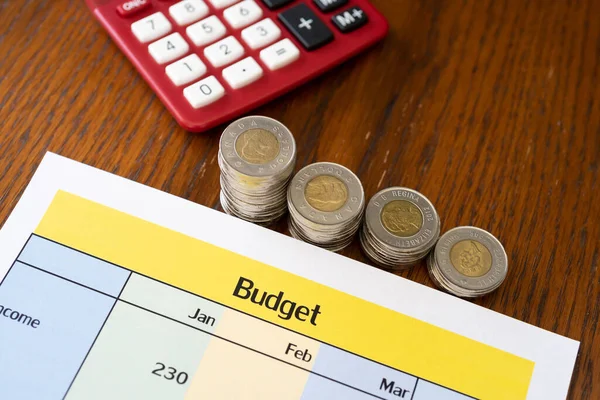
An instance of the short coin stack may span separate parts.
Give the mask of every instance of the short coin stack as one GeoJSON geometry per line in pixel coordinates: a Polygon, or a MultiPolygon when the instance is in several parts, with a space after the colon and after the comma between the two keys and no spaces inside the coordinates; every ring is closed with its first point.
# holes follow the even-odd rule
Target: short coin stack
{"type": "Polygon", "coordinates": [[[296,154],[296,144],[291,132],[282,124],[270,118],[257,116],[243,118],[229,125],[222,134],[219,145],[218,161],[221,171],[221,189],[220,198],[222,207],[226,213],[257,224],[268,225],[284,215],[287,209],[286,199],[287,187],[295,166],[296,154]]]}
{"type": "Polygon", "coordinates": [[[288,189],[288,206],[290,214],[289,227],[291,235],[296,238],[332,251],[338,251],[350,244],[360,225],[365,205],[364,191],[361,183],[357,176],[345,167],[334,163],[320,162],[305,167],[298,172],[292,180],[288,189]]]}
{"type": "Polygon", "coordinates": [[[506,277],[508,266],[507,256],[501,243],[492,235],[486,231],[475,227],[464,226],[451,229],[442,236],[427,260],[429,275],[438,287],[457,296],[465,298],[474,298],[490,293],[499,287],[506,277]]]}
{"type": "Polygon", "coordinates": [[[408,268],[426,256],[435,244],[439,236],[440,230],[440,219],[432,203],[420,193],[411,189],[400,187],[392,187],[383,190],[374,195],[367,205],[363,227],[360,233],[361,246],[366,255],[374,262],[384,268],[392,270],[399,270],[408,268]]]}

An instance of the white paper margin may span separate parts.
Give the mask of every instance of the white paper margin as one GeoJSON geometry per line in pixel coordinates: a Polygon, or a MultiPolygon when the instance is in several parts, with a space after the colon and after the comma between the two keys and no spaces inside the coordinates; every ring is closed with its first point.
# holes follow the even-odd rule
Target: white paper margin
{"type": "Polygon", "coordinates": [[[316,247],[163,192],[51,153],[47,153],[19,202],[0,231],[0,281],[4,277],[23,246],[42,218],[56,193],[60,189],[240,254],[435,325],[535,362],[535,366],[527,398],[533,400],[557,400],[566,398],[580,342],[555,334],[359,262],[316,247]]]}

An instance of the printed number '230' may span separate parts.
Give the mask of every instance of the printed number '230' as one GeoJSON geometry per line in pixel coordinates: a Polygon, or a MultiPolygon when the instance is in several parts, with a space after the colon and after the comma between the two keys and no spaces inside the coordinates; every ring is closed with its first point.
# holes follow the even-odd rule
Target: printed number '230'
{"type": "Polygon", "coordinates": [[[179,384],[185,384],[188,379],[188,374],[182,371],[178,372],[174,367],[168,367],[164,364],[160,362],[155,363],[156,368],[152,370],[152,374],[162,377],[167,380],[173,380],[179,384]]]}

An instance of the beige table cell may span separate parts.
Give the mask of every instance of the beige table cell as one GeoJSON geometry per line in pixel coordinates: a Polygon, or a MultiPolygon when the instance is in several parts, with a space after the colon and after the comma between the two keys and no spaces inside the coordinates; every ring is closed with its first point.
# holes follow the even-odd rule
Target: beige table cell
{"type": "Polygon", "coordinates": [[[213,338],[207,348],[185,396],[185,400],[201,400],[205,399],[216,400],[300,400],[310,372],[281,362],[269,357],[218,338],[213,338]]]}
{"type": "Polygon", "coordinates": [[[319,342],[270,323],[227,308],[223,313],[215,331],[216,335],[266,354],[308,370],[312,369],[320,346],[319,342]]]}

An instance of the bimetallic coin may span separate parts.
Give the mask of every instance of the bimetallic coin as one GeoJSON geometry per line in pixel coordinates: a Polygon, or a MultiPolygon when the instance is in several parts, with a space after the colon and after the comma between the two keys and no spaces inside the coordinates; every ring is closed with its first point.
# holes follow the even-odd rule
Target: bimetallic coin
{"type": "Polygon", "coordinates": [[[284,215],[287,210],[287,189],[295,166],[296,154],[295,141],[290,131],[282,124],[270,118],[257,116],[251,116],[236,121],[227,127],[221,137],[219,144],[218,162],[221,172],[221,204],[226,213],[257,224],[267,225],[284,215]]]}
{"type": "Polygon", "coordinates": [[[364,192],[360,180],[349,170],[341,165],[325,162],[321,162],[304,167],[293,177],[288,189],[288,207],[290,215],[289,227],[291,235],[296,238],[332,251],[338,251],[347,246],[353,239],[360,226],[365,205],[364,192]]]}
{"type": "Polygon", "coordinates": [[[367,206],[366,213],[366,222],[375,235],[379,239],[388,245],[394,247],[411,249],[425,246],[431,242],[431,240],[436,240],[435,234],[439,227],[439,220],[433,204],[424,196],[418,192],[411,189],[400,187],[392,187],[383,190],[374,195],[367,206]],[[418,208],[420,212],[423,216],[421,225],[419,230],[412,230],[406,233],[412,233],[412,235],[406,236],[397,235],[391,232],[383,225],[381,216],[384,206],[396,200],[403,200],[411,203],[418,208]]]}
{"type": "MultiPolygon", "coordinates": [[[[493,286],[504,279],[506,275],[508,266],[506,253],[501,243],[492,235],[484,230],[474,227],[459,227],[450,230],[441,237],[436,247],[436,258],[442,272],[445,277],[456,285],[470,289],[483,289],[487,287],[493,286]],[[457,260],[458,269],[452,261],[450,253],[455,245],[466,240],[477,242],[479,248],[489,252],[491,256],[491,261],[489,267],[479,261],[481,268],[487,267],[487,273],[466,275],[461,272],[462,267],[459,260],[457,260]]],[[[472,261],[468,261],[464,266],[477,265],[472,261]]],[[[472,259],[474,260],[482,257],[477,256],[472,259]]],[[[467,258],[468,254],[463,254],[467,258]]],[[[468,250],[465,246],[464,250],[468,250]]]]}
{"type": "Polygon", "coordinates": [[[364,193],[362,185],[357,176],[345,167],[334,163],[320,162],[302,168],[293,178],[288,190],[288,196],[300,216],[309,221],[315,222],[321,225],[336,225],[352,220],[364,210],[364,193]],[[323,177],[314,185],[315,189],[307,190],[308,184],[318,177],[323,177]],[[343,183],[346,187],[342,190],[337,182],[343,183]],[[314,203],[316,207],[310,204],[314,203]]]}
{"type": "Polygon", "coordinates": [[[434,251],[430,257],[428,268],[434,282],[443,289],[458,296],[471,298],[486,294],[498,288],[505,279],[508,271],[508,261],[506,253],[501,243],[493,235],[482,229],[469,226],[453,228],[441,236],[434,251]]]}
{"type": "Polygon", "coordinates": [[[249,116],[236,121],[229,125],[222,134],[219,145],[219,149],[224,164],[237,173],[252,177],[268,177],[287,170],[295,163],[296,145],[292,134],[284,125],[271,118],[255,116],[249,116]],[[277,146],[274,142],[273,138],[277,141],[277,146]]]}
{"type": "Polygon", "coordinates": [[[393,187],[382,190],[373,196],[366,207],[365,219],[361,233],[361,243],[363,250],[368,257],[378,265],[388,269],[396,270],[409,268],[427,255],[434,246],[440,231],[440,220],[432,203],[420,193],[411,189],[400,187],[393,187]]]}

